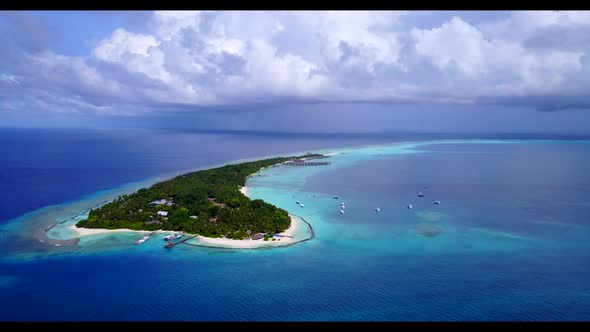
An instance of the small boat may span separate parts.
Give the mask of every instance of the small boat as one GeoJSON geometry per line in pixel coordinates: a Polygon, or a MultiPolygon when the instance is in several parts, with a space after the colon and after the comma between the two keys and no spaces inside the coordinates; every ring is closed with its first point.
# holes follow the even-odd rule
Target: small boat
{"type": "Polygon", "coordinates": [[[424,194],[420,192],[419,194],[418,192],[418,197],[419,197],[423,198],[424,196],[424,194]]]}
{"type": "Polygon", "coordinates": [[[144,238],[142,238],[137,241],[136,242],[137,245],[140,245],[146,242],[146,239],[144,238]]]}
{"type": "Polygon", "coordinates": [[[380,208],[376,208],[375,210],[376,212],[380,212],[380,208]]]}
{"type": "Polygon", "coordinates": [[[344,210],[342,208],[340,211],[340,214],[344,214],[344,210]]]}
{"type": "Polygon", "coordinates": [[[340,197],[336,196],[333,196],[334,199],[338,199],[340,197]]]}
{"type": "Polygon", "coordinates": [[[410,203],[411,204],[408,204],[407,208],[410,209],[414,208],[412,207],[414,206],[410,203]]]}
{"type": "Polygon", "coordinates": [[[173,232],[168,235],[169,236],[164,237],[164,240],[167,241],[168,241],[180,238],[183,234],[183,232],[173,232]]]}
{"type": "Polygon", "coordinates": [[[174,243],[172,242],[167,242],[164,247],[165,248],[170,248],[174,246],[174,243]]]}
{"type": "Polygon", "coordinates": [[[346,204],[343,202],[341,202],[342,207],[344,205],[346,204]]]}
{"type": "Polygon", "coordinates": [[[303,209],[304,205],[304,204],[300,204],[300,205],[303,209]]]}
{"type": "Polygon", "coordinates": [[[300,202],[298,201],[296,201],[296,204],[300,204],[300,202]]]}
{"type": "Polygon", "coordinates": [[[441,203],[441,202],[437,200],[438,201],[434,201],[435,206],[436,205],[440,205],[441,203]]]}

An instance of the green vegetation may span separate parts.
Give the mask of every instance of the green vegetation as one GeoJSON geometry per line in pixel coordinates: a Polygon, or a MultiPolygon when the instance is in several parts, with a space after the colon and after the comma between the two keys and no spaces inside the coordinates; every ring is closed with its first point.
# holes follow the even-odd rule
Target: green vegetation
{"type": "MultiPolygon", "coordinates": [[[[238,190],[245,185],[247,177],[263,168],[287,161],[294,158],[313,158],[323,156],[316,154],[308,154],[304,156],[287,158],[283,157],[231,165],[185,174],[164,182],[158,183],[149,188],[140,189],[134,194],[121,196],[100,208],[91,210],[88,218],[79,222],[77,227],[114,229],[125,228],[136,230],[155,230],[159,229],[179,231],[211,237],[225,236],[234,239],[242,239],[257,233],[273,234],[285,231],[290,225],[290,219],[286,211],[260,200],[251,200],[238,190]],[[149,204],[159,200],[167,200],[161,204],[149,204]],[[167,212],[166,216],[158,215],[159,211],[167,212]]],[[[265,242],[270,237],[265,234],[265,242]]]]}

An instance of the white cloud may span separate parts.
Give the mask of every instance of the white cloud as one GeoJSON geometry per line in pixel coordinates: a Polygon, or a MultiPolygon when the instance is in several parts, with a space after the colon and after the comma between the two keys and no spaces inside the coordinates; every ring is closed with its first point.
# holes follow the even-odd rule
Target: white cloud
{"type": "Polygon", "coordinates": [[[479,74],[486,69],[483,65],[486,57],[491,50],[491,45],[484,37],[480,31],[457,17],[453,17],[449,22],[445,22],[442,26],[431,30],[425,30],[413,29],[411,33],[414,39],[417,54],[422,55],[429,56],[432,60],[442,71],[452,66],[457,66],[461,71],[467,75],[474,75],[479,74]]]}
{"type": "Polygon", "coordinates": [[[575,30],[586,26],[590,30],[590,12],[523,12],[507,13],[501,18],[478,23],[456,16],[432,27],[422,28],[411,23],[417,13],[389,12],[155,12],[144,32],[136,33],[121,26],[99,42],[88,57],[71,57],[50,52],[25,55],[30,61],[21,71],[0,75],[0,83],[11,84],[26,82],[38,89],[42,82],[54,83],[57,94],[71,90],[79,99],[67,103],[69,107],[84,106],[84,98],[103,98],[113,105],[119,103],[149,105],[200,105],[271,102],[278,99],[341,101],[425,100],[430,101],[468,102],[484,98],[492,99],[521,98],[530,96],[589,95],[590,38],[575,37],[575,30]],[[551,31],[567,37],[567,47],[551,36],[551,31]]]}
{"type": "Polygon", "coordinates": [[[155,25],[155,29],[159,37],[164,40],[170,40],[178,37],[181,32],[186,29],[194,31],[198,31],[201,18],[201,12],[197,11],[158,11],[154,13],[155,25]]]}
{"type": "Polygon", "coordinates": [[[0,82],[12,85],[16,85],[20,83],[16,77],[17,76],[6,74],[0,74],[0,82]]]}

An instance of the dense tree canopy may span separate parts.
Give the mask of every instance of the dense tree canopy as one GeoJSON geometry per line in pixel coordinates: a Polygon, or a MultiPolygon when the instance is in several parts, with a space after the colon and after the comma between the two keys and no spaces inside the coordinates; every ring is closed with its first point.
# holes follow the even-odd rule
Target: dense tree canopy
{"type": "Polygon", "coordinates": [[[251,200],[238,190],[245,185],[247,177],[263,168],[284,162],[293,158],[309,158],[322,156],[315,154],[309,154],[301,157],[282,157],[231,165],[185,174],[170,180],[158,183],[149,188],[141,189],[130,195],[123,195],[111,202],[99,208],[91,210],[88,218],[77,223],[78,227],[111,229],[126,228],[137,230],[154,230],[159,229],[181,231],[211,237],[225,236],[235,239],[242,239],[257,233],[277,234],[290,227],[290,219],[286,211],[260,200],[251,200]],[[149,203],[163,199],[174,203],[157,205],[149,203]],[[158,211],[168,211],[167,216],[158,215],[158,211]]]}

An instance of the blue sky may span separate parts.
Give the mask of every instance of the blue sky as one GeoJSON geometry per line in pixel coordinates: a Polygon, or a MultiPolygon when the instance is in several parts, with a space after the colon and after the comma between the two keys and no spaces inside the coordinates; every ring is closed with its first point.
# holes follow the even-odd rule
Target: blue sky
{"type": "Polygon", "coordinates": [[[101,12],[0,12],[0,126],[103,126],[118,125],[207,129],[265,130],[323,132],[425,131],[590,133],[590,57],[590,12],[525,12],[467,11],[427,12],[101,12]]]}

